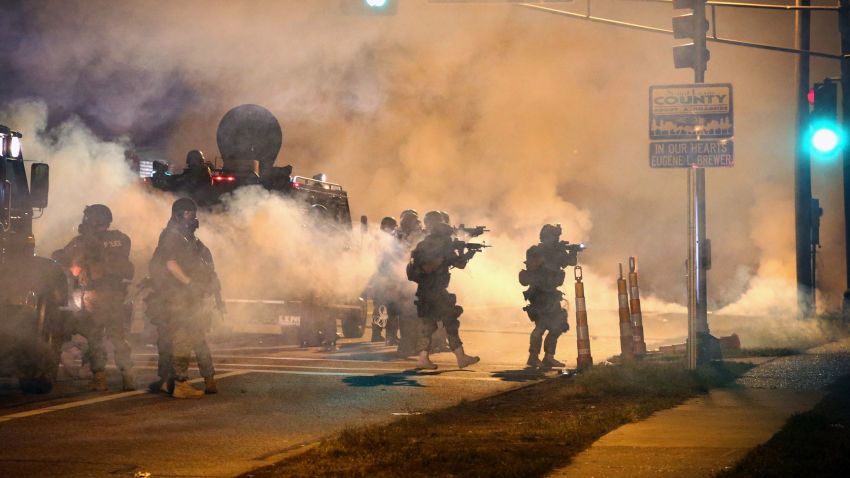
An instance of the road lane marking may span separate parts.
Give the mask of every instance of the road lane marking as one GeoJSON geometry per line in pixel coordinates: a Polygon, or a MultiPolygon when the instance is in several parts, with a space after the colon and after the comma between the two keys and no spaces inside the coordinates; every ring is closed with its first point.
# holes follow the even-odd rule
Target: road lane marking
{"type": "MultiPolygon", "coordinates": [[[[347,377],[354,376],[378,377],[381,376],[369,373],[339,372],[329,372],[309,371],[287,370],[251,369],[240,369],[246,372],[259,373],[294,375],[333,376],[347,377]]],[[[436,379],[479,381],[505,382],[504,380],[494,377],[470,376],[472,377],[431,374],[421,374],[405,371],[398,371],[392,375],[398,375],[413,379],[421,378],[436,379]]],[[[228,370],[224,367],[223,370],[228,370]]]]}
{"type": "Polygon", "coordinates": [[[214,364],[218,367],[278,367],[298,369],[327,370],[339,370],[344,371],[349,370],[353,371],[376,372],[400,372],[406,370],[410,370],[410,368],[404,369],[382,368],[350,367],[334,367],[314,366],[296,365],[274,364],[264,364],[242,363],[234,362],[220,363],[218,362],[214,364]]]}
{"type": "MultiPolygon", "coordinates": [[[[223,358],[248,358],[266,360],[271,360],[310,361],[336,362],[355,363],[404,363],[400,360],[393,361],[383,360],[368,360],[346,359],[339,359],[323,357],[317,357],[313,358],[305,357],[262,356],[257,356],[249,354],[243,355],[230,355],[218,354],[214,348],[212,354],[214,359],[223,358]]],[[[143,354],[133,354],[134,356],[143,357],[158,357],[157,353],[147,353],[143,354]]],[[[415,363],[411,359],[408,363],[415,363]]]]}
{"type": "MultiPolygon", "coordinates": [[[[345,359],[323,358],[289,357],[256,356],[252,355],[225,355],[217,354],[213,349],[213,356],[214,360],[222,358],[285,361],[302,361],[325,362],[356,363],[369,363],[392,364],[408,365],[412,368],[416,363],[413,359],[407,360],[367,360],[345,359]]],[[[516,366],[517,362],[497,362],[487,361],[486,364],[492,366],[516,366]]],[[[158,357],[158,354],[132,354],[136,357],[158,357]]],[[[333,368],[331,367],[322,367],[325,368],[333,368]]]]}
{"type": "MultiPolygon", "coordinates": [[[[29,417],[58,411],[86,406],[139,395],[153,393],[146,388],[142,390],[128,391],[76,401],[68,402],[31,410],[4,415],[0,415],[0,423],[16,419],[29,417]]],[[[250,373],[250,371],[235,370],[215,376],[218,379],[250,373]]],[[[203,382],[203,377],[189,380],[190,383],[194,383],[203,382]]]]}

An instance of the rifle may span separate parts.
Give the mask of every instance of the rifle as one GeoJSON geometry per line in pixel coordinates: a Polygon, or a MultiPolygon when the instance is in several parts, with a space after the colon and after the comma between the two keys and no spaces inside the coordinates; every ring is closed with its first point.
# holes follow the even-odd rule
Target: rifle
{"type": "Polygon", "coordinates": [[[493,247],[485,243],[474,243],[455,240],[453,245],[455,249],[462,253],[466,250],[473,252],[481,252],[484,248],[493,247]]]}
{"type": "Polygon", "coordinates": [[[461,224],[455,228],[455,233],[461,232],[470,237],[477,237],[487,232],[491,231],[485,226],[465,227],[465,224],[461,224]]]}
{"type": "Polygon", "coordinates": [[[576,244],[572,244],[568,241],[560,241],[559,244],[566,252],[573,253],[577,253],[582,251],[586,248],[585,244],[581,243],[576,244]]]}

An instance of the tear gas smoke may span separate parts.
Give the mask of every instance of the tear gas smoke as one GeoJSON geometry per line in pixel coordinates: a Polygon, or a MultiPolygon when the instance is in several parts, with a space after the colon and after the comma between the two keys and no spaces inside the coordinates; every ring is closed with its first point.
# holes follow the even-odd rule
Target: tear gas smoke
{"type": "MultiPolygon", "coordinates": [[[[354,208],[376,219],[408,208],[448,210],[456,222],[486,224],[494,231],[487,240],[494,245],[453,278],[462,304],[521,305],[516,274],[542,223],[562,223],[566,239],[591,246],[583,255],[589,307],[616,308],[616,264],[633,254],[639,258],[645,310],[683,311],[685,239],[685,173],[649,169],[646,163],[646,96],[650,84],[689,82],[688,71],[671,72],[668,38],[580,23],[504,5],[449,5],[405,0],[394,17],[344,16],[331,0],[312,2],[177,2],[150,7],[146,2],[36,2],[29,8],[31,29],[11,63],[44,91],[64,78],[79,78],[74,87],[94,104],[85,114],[105,124],[116,114],[128,131],[150,131],[162,111],[168,151],[177,170],[187,149],[201,148],[214,158],[216,122],[232,106],[253,101],[270,109],[284,125],[285,142],[277,164],[294,164],[296,175],[322,171],[348,190],[354,208]],[[99,102],[98,87],[106,80],[125,95],[99,102]],[[192,91],[175,100],[174,88],[192,91]],[[152,80],[138,84],[139,70],[152,80]]],[[[735,81],[737,166],[708,173],[708,226],[714,252],[709,295],[711,308],[737,313],[766,313],[770,305],[793,314],[793,160],[793,85],[775,78],[789,78],[793,59],[778,54],[714,46],[709,79],[735,81]]],[[[99,142],[74,120],[48,132],[42,156],[28,143],[28,159],[50,159],[56,173],[65,160],[67,177],[80,179],[72,186],[54,179],[52,208],[38,224],[40,250],[49,250],[69,236],[84,203],[108,202],[116,210],[116,226],[133,236],[137,257],[150,257],[152,231],[167,218],[167,199],[140,191],[119,164],[121,144],[99,142]]],[[[213,249],[226,286],[245,284],[262,291],[276,280],[275,268],[306,261],[314,284],[323,284],[328,249],[321,238],[289,235],[300,214],[283,200],[258,191],[242,191],[230,200],[233,218],[206,218],[199,234],[213,249]],[[246,264],[243,252],[250,248],[259,262],[246,264]]],[[[841,240],[839,186],[827,181],[831,174],[825,165],[813,175],[828,213],[823,222],[824,263],[838,263],[841,240]]],[[[791,17],[768,16],[770,27],[721,14],[720,24],[734,31],[748,28],[779,44],[791,42],[791,17]],[[787,36],[773,28],[785,21],[787,36]]],[[[368,274],[369,258],[346,257],[331,270],[345,276],[326,283],[346,288],[368,274]]],[[[823,296],[833,307],[841,289],[836,266],[823,271],[823,296]]],[[[670,7],[639,5],[617,11],[668,20],[670,7]]],[[[833,67],[815,64],[815,72],[833,67]]],[[[28,133],[26,122],[14,125],[28,133]]]]}
{"type": "MultiPolygon", "coordinates": [[[[367,236],[364,249],[351,247],[356,239],[359,245],[365,238],[356,238],[348,231],[329,232],[326,226],[314,221],[300,204],[258,188],[242,188],[226,200],[227,214],[200,214],[201,226],[197,234],[212,251],[226,296],[257,299],[302,297],[311,294],[321,299],[340,297],[357,297],[374,265],[372,238],[367,236]]],[[[39,252],[43,255],[61,247],[75,235],[85,204],[106,203],[113,211],[114,221],[112,226],[128,234],[132,241],[132,259],[138,269],[137,278],[144,277],[161,229],[168,222],[173,196],[155,191],[143,184],[138,176],[131,172],[124,158],[124,144],[102,142],[76,120],[46,132],[46,110],[43,104],[17,103],[4,113],[27,133],[26,157],[47,158],[51,164],[52,178],[50,204],[43,217],[34,224],[39,252]]]]}

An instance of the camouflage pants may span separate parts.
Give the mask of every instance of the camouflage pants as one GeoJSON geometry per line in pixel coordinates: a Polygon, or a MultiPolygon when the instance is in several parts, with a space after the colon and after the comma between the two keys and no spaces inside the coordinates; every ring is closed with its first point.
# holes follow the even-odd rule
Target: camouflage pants
{"type": "Polygon", "coordinates": [[[86,357],[91,365],[92,372],[99,372],[105,370],[107,355],[104,345],[104,339],[108,339],[113,344],[116,366],[123,372],[129,372],[132,368],[131,348],[126,338],[125,323],[124,293],[120,291],[104,290],[83,291],[82,300],[83,317],[79,322],[79,333],[87,339],[88,343],[86,357]]]}
{"type": "Polygon", "coordinates": [[[460,324],[458,320],[464,309],[456,304],[456,296],[444,290],[438,291],[418,291],[417,296],[417,311],[420,319],[419,330],[419,335],[417,343],[417,352],[430,351],[434,332],[438,329],[438,322],[442,322],[448,339],[450,349],[455,350],[463,345],[459,335],[459,328],[460,324]]]}
{"type": "Polygon", "coordinates": [[[545,353],[554,355],[556,350],[558,337],[569,330],[569,325],[567,319],[567,311],[560,306],[560,295],[539,301],[535,300],[526,308],[531,319],[534,321],[535,327],[531,333],[530,340],[529,352],[535,355],[539,355],[542,346],[545,353]],[[545,342],[542,337],[546,334],[545,342]]]}
{"type": "Polygon", "coordinates": [[[214,376],[215,371],[210,350],[206,340],[206,333],[210,324],[209,315],[211,311],[200,301],[189,301],[184,303],[176,301],[165,301],[158,307],[152,307],[160,312],[160,316],[152,317],[152,322],[157,326],[158,368],[158,374],[161,380],[166,381],[172,378],[181,381],[188,379],[188,368],[193,351],[201,374],[205,378],[214,376]]]}

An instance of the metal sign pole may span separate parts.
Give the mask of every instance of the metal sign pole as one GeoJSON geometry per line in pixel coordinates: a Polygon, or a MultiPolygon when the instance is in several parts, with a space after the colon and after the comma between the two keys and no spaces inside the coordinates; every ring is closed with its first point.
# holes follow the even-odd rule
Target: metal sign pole
{"type": "MultiPolygon", "coordinates": [[[[706,237],[705,204],[705,168],[693,167],[688,169],[688,322],[688,368],[693,369],[706,360],[701,351],[701,335],[708,332],[707,317],[707,276],[704,262],[704,246],[706,237]]],[[[706,53],[706,36],[701,26],[705,23],[705,0],[696,0],[694,7],[694,22],[697,33],[694,37],[694,83],[699,84],[704,83],[705,77],[706,53]]]]}
{"type": "Polygon", "coordinates": [[[697,276],[696,227],[697,205],[698,201],[696,184],[697,184],[696,168],[689,168],[687,172],[687,189],[688,199],[687,204],[688,232],[687,236],[688,240],[687,278],[688,294],[688,334],[687,347],[688,369],[695,369],[698,364],[697,350],[696,315],[697,307],[696,280],[697,276]]]}

